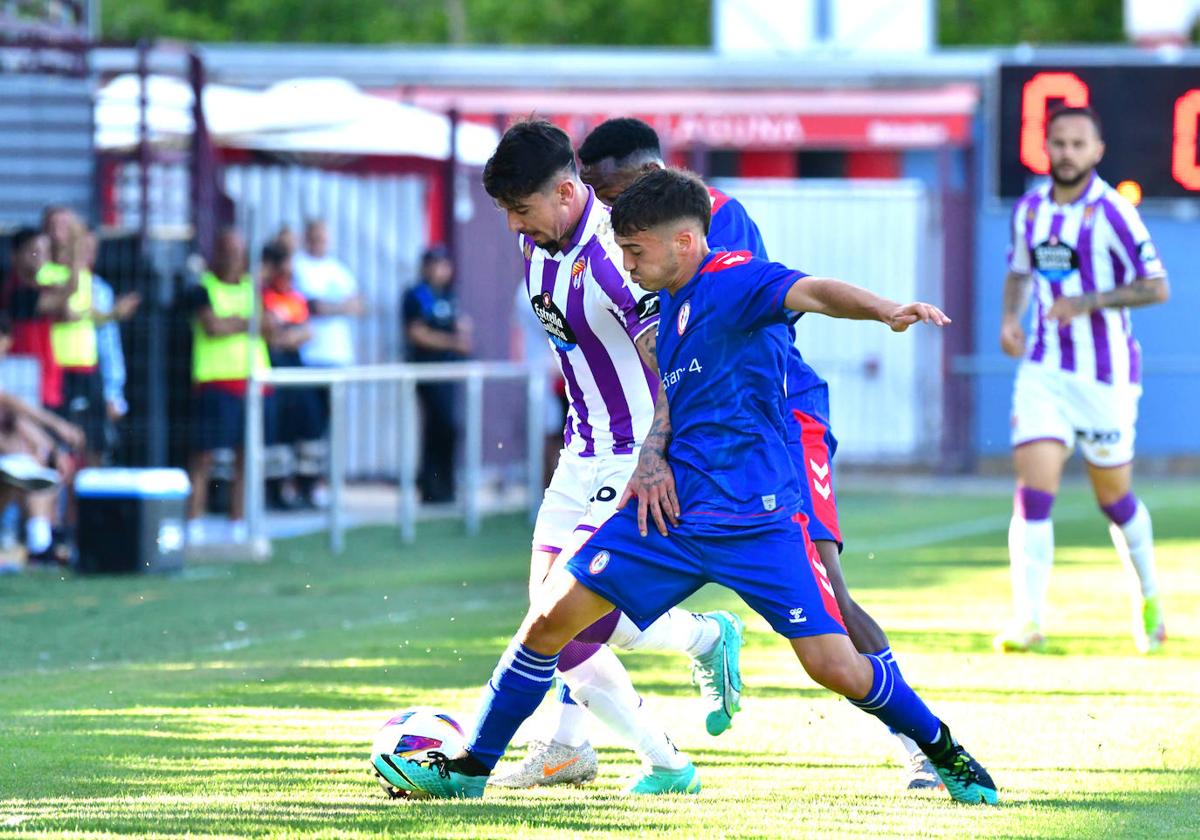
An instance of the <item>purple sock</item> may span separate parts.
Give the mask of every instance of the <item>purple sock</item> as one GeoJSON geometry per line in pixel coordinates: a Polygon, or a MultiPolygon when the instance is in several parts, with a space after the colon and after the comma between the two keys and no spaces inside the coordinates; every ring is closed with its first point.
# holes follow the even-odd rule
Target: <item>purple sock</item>
{"type": "Polygon", "coordinates": [[[1110,505],[1102,505],[1101,508],[1111,521],[1119,527],[1122,527],[1131,520],[1136,513],[1138,505],[1138,501],[1134,494],[1131,492],[1110,505]]]}
{"type": "Polygon", "coordinates": [[[558,668],[560,672],[570,670],[592,657],[600,648],[600,644],[587,643],[572,639],[560,652],[558,660],[558,668]]]}
{"type": "Polygon", "coordinates": [[[613,610],[579,633],[576,637],[577,641],[586,643],[605,644],[609,641],[619,621],[621,614],[619,610],[613,610]]]}
{"type": "Polygon", "coordinates": [[[1027,521],[1040,521],[1049,519],[1055,497],[1054,494],[1027,487],[1019,487],[1014,498],[1014,510],[1016,514],[1027,521]]]}

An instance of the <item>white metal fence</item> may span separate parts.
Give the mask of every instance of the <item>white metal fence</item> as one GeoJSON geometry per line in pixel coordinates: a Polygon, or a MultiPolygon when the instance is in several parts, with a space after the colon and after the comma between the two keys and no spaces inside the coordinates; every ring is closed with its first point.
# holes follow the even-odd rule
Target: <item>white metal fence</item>
{"type": "Polygon", "coordinates": [[[247,534],[253,554],[269,553],[269,542],[265,533],[263,388],[318,387],[330,389],[330,437],[328,525],[331,551],[339,553],[344,549],[345,513],[342,502],[349,446],[348,385],[370,383],[393,394],[398,408],[389,424],[380,423],[377,415],[370,419],[380,427],[377,433],[394,439],[399,487],[396,517],[403,542],[414,542],[419,505],[417,488],[419,411],[416,385],[428,382],[465,382],[464,463],[460,499],[466,530],[473,535],[480,528],[484,425],[483,395],[485,381],[522,381],[526,382],[527,476],[527,499],[531,521],[542,498],[542,421],[546,390],[542,368],[502,362],[453,362],[364,366],[336,369],[300,368],[273,369],[260,378],[252,378],[248,386],[245,470],[247,534]]]}
{"type": "MultiPolygon", "coordinates": [[[[853,181],[722,179],[715,184],[742,203],[759,227],[771,259],[814,275],[838,277],[904,303],[918,298],[937,303],[941,298],[940,236],[935,204],[920,181],[853,181]]],[[[899,336],[878,324],[806,316],[797,324],[797,343],[805,358],[830,385],[831,425],[849,461],[924,461],[936,457],[940,418],[942,341],[936,330],[923,326],[899,336]]],[[[965,320],[972,313],[956,313],[965,320]]]]}
{"type": "MultiPolygon", "coordinates": [[[[327,222],[333,254],[344,261],[355,279],[366,306],[354,329],[356,361],[362,365],[394,363],[404,358],[404,334],[399,314],[401,297],[418,273],[420,253],[425,241],[425,182],[420,176],[391,174],[374,175],[341,173],[303,166],[234,165],[225,170],[226,189],[237,204],[240,228],[252,232],[254,248],[288,224],[300,239],[305,219],[322,218],[327,222]]],[[[378,380],[360,380],[369,383],[349,390],[347,412],[345,464],[351,476],[379,475],[378,465],[397,461],[396,439],[379,420],[398,415],[397,389],[383,387],[378,380]]]]}

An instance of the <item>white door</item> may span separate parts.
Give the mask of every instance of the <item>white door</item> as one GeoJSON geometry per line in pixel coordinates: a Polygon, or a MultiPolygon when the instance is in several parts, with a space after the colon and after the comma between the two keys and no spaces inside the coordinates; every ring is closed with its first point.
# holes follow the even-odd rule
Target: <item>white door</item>
{"type": "MultiPolygon", "coordinates": [[[[860,285],[901,303],[921,299],[937,303],[942,295],[931,202],[923,183],[913,180],[873,181],[829,180],[717,179],[713,184],[741,202],[758,226],[771,259],[813,275],[834,277],[860,285]]],[[[938,453],[942,348],[936,329],[923,326],[898,336],[879,323],[847,321],[806,314],[797,324],[797,343],[806,360],[830,384],[831,426],[839,442],[839,462],[930,462],[938,453]]]]}

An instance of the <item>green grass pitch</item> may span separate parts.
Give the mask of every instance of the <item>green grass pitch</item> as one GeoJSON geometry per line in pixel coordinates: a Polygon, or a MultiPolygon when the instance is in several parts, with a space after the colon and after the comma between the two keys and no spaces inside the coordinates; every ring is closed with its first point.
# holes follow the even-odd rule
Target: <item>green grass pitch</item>
{"type": "Polygon", "coordinates": [[[175,578],[62,579],[46,574],[0,579],[0,835],[37,836],[551,837],[578,836],[751,837],[1196,838],[1200,825],[1200,485],[1143,481],[1139,489],[1153,512],[1170,638],[1165,656],[1140,658],[1131,646],[1128,581],[1108,541],[1103,519],[1080,488],[1064,493],[1056,506],[1058,554],[1051,590],[1050,655],[1001,657],[991,652],[990,638],[1009,614],[1005,531],[1009,499],[1003,493],[843,494],[847,576],[858,598],[887,627],[905,675],[992,773],[1002,788],[1002,808],[956,806],[943,795],[901,792],[898,747],[878,723],[808,682],[784,644],[728,592],[708,587],[688,603],[696,609],[731,607],[749,618],[743,711],[720,739],[707,737],[683,657],[656,653],[623,657],[647,701],[700,768],[705,789],[699,797],[630,801],[619,794],[621,780],[636,770],[632,756],[595,727],[602,774],[591,787],[496,793],[471,803],[388,801],[369,775],[366,760],[372,733],[393,710],[429,703],[469,717],[480,687],[523,613],[529,528],[518,518],[491,519],[478,539],[463,538],[452,525],[422,525],[418,546],[398,549],[391,529],[352,532],[344,557],[332,558],[317,537],[281,543],[271,564],[194,566],[175,578]]]}

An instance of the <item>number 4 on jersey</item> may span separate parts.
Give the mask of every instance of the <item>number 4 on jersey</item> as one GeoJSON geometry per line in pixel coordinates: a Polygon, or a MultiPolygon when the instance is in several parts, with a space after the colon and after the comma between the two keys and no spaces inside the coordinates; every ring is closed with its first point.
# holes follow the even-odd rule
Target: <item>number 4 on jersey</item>
{"type": "Polygon", "coordinates": [[[702,367],[699,362],[697,358],[694,357],[691,361],[688,370],[692,372],[702,372],[702,367]]]}

